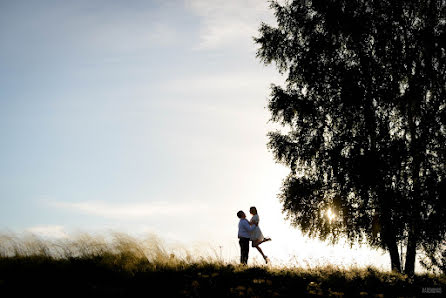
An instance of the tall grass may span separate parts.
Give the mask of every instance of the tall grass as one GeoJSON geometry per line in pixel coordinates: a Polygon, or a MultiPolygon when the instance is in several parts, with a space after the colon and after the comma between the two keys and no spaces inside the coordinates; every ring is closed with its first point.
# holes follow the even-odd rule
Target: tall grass
{"type": "Polygon", "coordinates": [[[132,237],[122,233],[112,233],[104,236],[88,234],[79,234],[65,238],[54,239],[44,238],[31,234],[9,234],[5,233],[0,236],[0,298],[6,293],[17,297],[17,293],[29,295],[39,293],[58,296],[68,288],[73,293],[79,296],[91,295],[120,296],[150,293],[154,297],[178,296],[197,297],[230,297],[234,296],[279,297],[322,296],[352,297],[363,296],[393,297],[424,296],[423,289],[445,292],[446,276],[425,274],[409,277],[396,273],[382,271],[372,267],[339,267],[331,265],[305,266],[244,266],[220,261],[217,253],[205,255],[189,251],[183,248],[170,248],[159,238],[153,235],[144,239],[132,237]]]}
{"type": "Polygon", "coordinates": [[[155,235],[150,235],[145,238],[137,238],[123,233],[114,232],[104,236],[85,233],[81,233],[64,238],[53,239],[40,237],[32,233],[20,234],[4,233],[0,235],[0,258],[45,258],[55,260],[84,259],[101,259],[101,263],[109,263],[109,265],[119,267],[124,270],[131,271],[136,269],[141,270],[141,264],[152,267],[167,266],[171,267],[182,266],[194,263],[207,263],[218,264],[222,263],[216,256],[216,251],[214,254],[200,255],[183,248],[179,247],[168,249],[164,241],[155,235]]]}

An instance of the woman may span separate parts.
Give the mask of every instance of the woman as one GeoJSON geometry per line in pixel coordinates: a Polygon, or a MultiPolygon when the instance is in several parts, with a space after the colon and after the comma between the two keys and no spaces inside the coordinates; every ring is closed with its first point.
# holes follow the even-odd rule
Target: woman
{"type": "Polygon", "coordinates": [[[250,208],[250,212],[252,215],[252,217],[250,221],[250,225],[256,225],[256,228],[251,232],[251,236],[250,240],[252,241],[252,247],[254,247],[260,252],[266,263],[270,262],[269,261],[268,257],[264,254],[262,250],[259,246],[261,243],[272,240],[270,239],[272,238],[264,238],[262,233],[259,227],[259,215],[258,215],[256,207],[254,207],[254,206],[250,208]]]}

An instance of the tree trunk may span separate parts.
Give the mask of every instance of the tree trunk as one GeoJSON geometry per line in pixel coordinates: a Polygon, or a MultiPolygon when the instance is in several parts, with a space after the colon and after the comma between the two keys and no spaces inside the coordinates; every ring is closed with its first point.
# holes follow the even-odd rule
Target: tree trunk
{"type": "Polygon", "coordinates": [[[386,222],[382,227],[383,229],[381,233],[382,237],[383,235],[383,240],[386,247],[389,252],[391,261],[391,270],[394,271],[401,273],[401,265],[398,247],[395,235],[391,226],[389,222],[386,222]]]}
{"type": "Polygon", "coordinates": [[[401,267],[399,254],[398,249],[398,245],[397,247],[396,241],[391,241],[391,243],[388,243],[387,246],[390,254],[391,262],[391,267],[392,271],[395,271],[401,273],[401,267]]]}
{"type": "Polygon", "coordinates": [[[415,271],[416,250],[417,242],[416,235],[416,231],[415,233],[414,228],[412,228],[409,233],[407,247],[405,263],[404,273],[408,275],[409,276],[413,276],[415,271]]]}

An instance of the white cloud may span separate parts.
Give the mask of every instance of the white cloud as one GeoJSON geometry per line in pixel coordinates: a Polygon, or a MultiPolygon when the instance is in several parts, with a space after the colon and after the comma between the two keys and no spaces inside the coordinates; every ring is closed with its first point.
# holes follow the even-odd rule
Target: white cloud
{"type": "Polygon", "coordinates": [[[282,78],[276,73],[269,69],[264,71],[260,69],[259,71],[246,72],[218,73],[218,74],[191,76],[183,78],[179,78],[168,82],[162,85],[166,90],[190,94],[190,93],[201,94],[205,93],[207,97],[210,94],[230,94],[250,93],[258,96],[259,94],[266,95],[271,82],[280,80],[282,78]]]}
{"type": "Polygon", "coordinates": [[[257,35],[257,29],[262,21],[271,21],[272,14],[268,7],[268,1],[250,0],[185,0],[186,6],[196,14],[202,18],[202,26],[200,30],[200,42],[197,49],[211,49],[230,44],[233,45],[238,45],[242,42],[243,44],[252,43],[251,37],[257,35]]]}
{"type": "Polygon", "coordinates": [[[54,238],[67,238],[68,236],[65,231],[63,226],[59,225],[43,225],[41,226],[34,226],[26,229],[26,231],[36,235],[39,236],[49,237],[54,238]]]}
{"type": "Polygon", "coordinates": [[[190,215],[199,213],[207,209],[207,206],[202,203],[197,202],[177,203],[158,202],[142,203],[112,203],[101,201],[86,201],[82,202],[51,202],[52,207],[74,210],[82,213],[115,219],[131,219],[142,218],[152,216],[172,216],[184,214],[190,215]]]}

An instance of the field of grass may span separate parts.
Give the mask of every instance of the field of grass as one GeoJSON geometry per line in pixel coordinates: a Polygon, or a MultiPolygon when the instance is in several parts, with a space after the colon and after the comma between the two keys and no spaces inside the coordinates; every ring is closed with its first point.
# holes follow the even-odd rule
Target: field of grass
{"type": "Polygon", "coordinates": [[[175,255],[165,249],[155,237],[142,241],[120,234],[115,234],[107,239],[85,235],[63,240],[44,240],[34,236],[18,237],[10,235],[0,235],[0,297],[28,297],[40,295],[58,297],[193,297],[317,297],[321,296],[344,297],[442,297],[445,293],[446,277],[427,274],[420,275],[410,278],[400,274],[380,271],[371,267],[342,269],[331,266],[321,266],[309,268],[262,266],[243,266],[216,261],[214,257],[195,257],[185,251],[175,255]]]}

